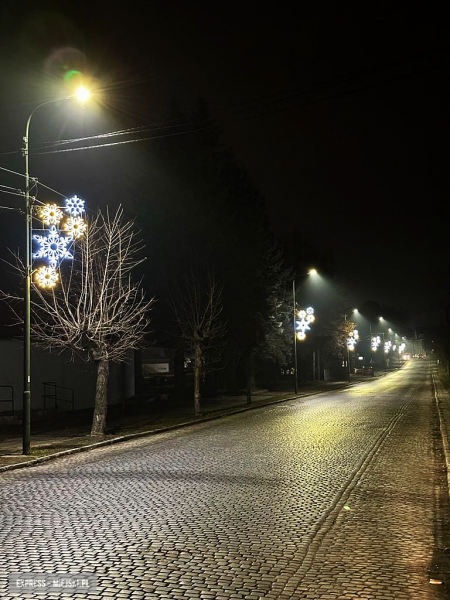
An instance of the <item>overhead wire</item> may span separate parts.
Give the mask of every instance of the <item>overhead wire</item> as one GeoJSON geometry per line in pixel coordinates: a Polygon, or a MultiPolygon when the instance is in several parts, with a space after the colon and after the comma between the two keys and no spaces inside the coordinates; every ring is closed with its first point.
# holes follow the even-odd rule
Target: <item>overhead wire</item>
{"type": "MultiPolygon", "coordinates": [[[[218,107],[218,111],[225,111],[225,113],[232,111],[239,112],[252,110],[253,111],[273,105],[292,100],[299,96],[315,92],[328,85],[336,86],[375,73],[403,64],[407,63],[432,54],[448,52],[447,48],[438,48],[378,65],[368,69],[363,69],[346,74],[326,79],[313,83],[308,86],[297,86],[289,90],[276,92],[245,100],[232,104],[218,107]],[[273,98],[277,98],[258,106],[253,104],[273,98]],[[242,105],[254,105],[246,107],[242,105]]],[[[35,150],[55,148],[62,145],[74,144],[79,142],[119,136],[131,135],[133,133],[145,133],[151,131],[163,130],[192,125],[192,119],[180,118],[108,132],[82,137],[67,139],[42,142],[35,146],[33,154],[44,154],[35,150]]],[[[307,105],[304,102],[276,110],[277,112],[307,105]]],[[[354,90],[331,96],[326,99],[331,99],[354,92],[354,90]]],[[[259,118],[273,113],[268,112],[250,116],[250,118],[259,118]]],[[[0,155],[16,154],[18,150],[0,153],[0,155]]],[[[371,85],[381,85],[387,82],[379,82],[371,85]]],[[[308,104],[321,100],[310,100],[308,104]]],[[[92,147],[104,147],[104,145],[97,145],[92,147]]],[[[244,120],[237,117],[237,122],[244,120]]],[[[155,139],[148,137],[141,140],[155,139]]],[[[197,131],[192,128],[188,131],[197,131]]],[[[367,86],[360,89],[368,89],[367,86]]],[[[184,130],[180,134],[185,134],[184,130]]]]}
{"type": "MultiPolygon", "coordinates": [[[[262,113],[226,120],[225,123],[237,123],[251,120],[271,115],[301,107],[342,97],[398,81],[432,70],[434,68],[429,68],[416,71],[384,81],[378,82],[342,92],[329,96],[325,96],[321,98],[317,98],[304,102],[285,107],[280,108],[262,113]]],[[[216,125],[206,125],[199,127],[194,127],[187,130],[154,136],[150,136],[117,142],[110,142],[102,144],[95,144],[74,148],[70,148],[32,152],[29,154],[37,155],[63,153],[91,149],[102,148],[158,139],[186,134],[208,129],[216,125]]],[[[211,116],[199,121],[200,124],[206,121],[211,122],[211,116]]]]}

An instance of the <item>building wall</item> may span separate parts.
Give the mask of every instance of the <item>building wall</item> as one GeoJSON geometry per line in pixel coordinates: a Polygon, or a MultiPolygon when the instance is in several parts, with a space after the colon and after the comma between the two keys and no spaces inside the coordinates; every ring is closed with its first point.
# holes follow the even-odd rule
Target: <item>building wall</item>
{"type": "MultiPolygon", "coordinates": [[[[43,397],[44,389],[43,382],[50,381],[55,382],[59,386],[67,387],[74,390],[75,403],[75,410],[93,407],[95,398],[96,366],[91,363],[84,363],[80,360],[72,362],[69,356],[50,353],[33,347],[31,355],[31,410],[44,409],[44,401],[43,397]]],[[[0,339],[0,385],[11,385],[14,389],[14,407],[17,412],[22,409],[23,377],[23,346],[21,341],[0,339]]],[[[108,391],[108,404],[115,404],[135,395],[133,353],[130,351],[130,362],[122,364],[111,363],[108,391]]],[[[10,404],[1,402],[0,407],[0,412],[10,411],[10,404]]],[[[70,404],[62,403],[58,408],[62,410],[70,408],[70,404]]],[[[1,397],[9,396],[9,392],[4,393],[0,388],[1,397]]]]}

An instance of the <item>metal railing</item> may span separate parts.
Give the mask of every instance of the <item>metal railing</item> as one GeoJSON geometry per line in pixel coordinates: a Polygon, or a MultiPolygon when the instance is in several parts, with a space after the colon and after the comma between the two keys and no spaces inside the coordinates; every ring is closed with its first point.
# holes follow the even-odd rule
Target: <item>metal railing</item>
{"type": "Polygon", "coordinates": [[[58,410],[58,402],[65,402],[71,404],[71,410],[74,411],[74,389],[62,386],[58,386],[55,382],[43,382],[44,390],[43,398],[44,400],[44,410],[48,409],[47,408],[47,400],[51,400],[54,402],[54,406],[55,410],[58,410]],[[62,397],[60,393],[69,392],[70,399],[62,397]]]}
{"type": "Polygon", "coordinates": [[[1,397],[0,395],[0,402],[4,402],[11,403],[11,412],[13,416],[14,414],[14,390],[13,386],[9,385],[0,385],[0,390],[3,389],[9,389],[11,393],[11,395],[9,399],[3,399],[2,395],[1,397]]]}

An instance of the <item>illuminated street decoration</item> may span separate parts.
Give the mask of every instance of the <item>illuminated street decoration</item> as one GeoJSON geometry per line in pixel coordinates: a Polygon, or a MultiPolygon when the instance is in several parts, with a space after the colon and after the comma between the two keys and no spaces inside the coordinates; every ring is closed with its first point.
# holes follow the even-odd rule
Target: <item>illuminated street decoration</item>
{"type": "Polygon", "coordinates": [[[34,235],[33,238],[39,244],[40,248],[37,252],[33,254],[33,258],[37,259],[42,258],[46,259],[51,267],[55,268],[60,261],[65,258],[72,259],[73,255],[69,251],[67,247],[73,239],[59,234],[59,232],[53,224],[49,230],[48,236],[40,235],[34,235]]]}
{"type": "Polygon", "coordinates": [[[80,215],[85,212],[85,201],[75,196],[71,198],[66,199],[65,211],[69,213],[69,217],[63,222],[62,227],[67,234],[63,234],[58,227],[65,216],[63,210],[55,204],[46,204],[39,210],[39,216],[42,220],[44,225],[49,225],[49,228],[34,235],[33,238],[39,247],[38,251],[32,254],[32,259],[45,259],[49,266],[42,266],[35,271],[34,280],[41,288],[53,288],[59,280],[59,275],[56,270],[62,259],[73,259],[73,255],[70,250],[73,241],[79,239],[86,231],[87,225],[80,215]]]}
{"type": "Polygon", "coordinates": [[[56,225],[63,219],[64,215],[61,209],[55,204],[45,204],[41,209],[39,215],[45,225],[56,225]]]}
{"type": "Polygon", "coordinates": [[[64,225],[64,228],[67,232],[70,237],[74,239],[78,239],[82,237],[82,236],[86,230],[87,226],[83,219],[80,217],[70,217],[64,225]]]}
{"type": "Polygon", "coordinates": [[[65,210],[70,216],[75,217],[79,216],[84,213],[85,209],[85,201],[79,198],[76,195],[71,198],[67,198],[65,204],[65,210]]]}
{"type": "Polygon", "coordinates": [[[295,321],[296,333],[297,339],[301,341],[306,340],[306,331],[310,331],[310,325],[315,321],[314,310],[312,307],[308,307],[306,310],[302,310],[298,311],[298,315],[299,319],[295,321]]]}
{"type": "Polygon", "coordinates": [[[403,353],[406,347],[406,345],[407,344],[403,343],[399,345],[398,350],[399,354],[403,353]]]}
{"type": "Polygon", "coordinates": [[[349,333],[349,337],[347,339],[347,344],[348,348],[350,351],[354,351],[357,343],[359,339],[359,333],[356,329],[349,333]]]}
{"type": "Polygon", "coordinates": [[[384,351],[386,354],[390,351],[392,346],[392,342],[390,341],[386,341],[384,345],[384,351]]]}
{"type": "Polygon", "coordinates": [[[373,352],[376,352],[381,342],[381,340],[380,336],[373,336],[371,340],[371,348],[373,352]]]}
{"type": "Polygon", "coordinates": [[[57,284],[59,277],[58,273],[53,267],[41,266],[35,273],[35,280],[38,285],[43,288],[53,288],[57,284]]]}

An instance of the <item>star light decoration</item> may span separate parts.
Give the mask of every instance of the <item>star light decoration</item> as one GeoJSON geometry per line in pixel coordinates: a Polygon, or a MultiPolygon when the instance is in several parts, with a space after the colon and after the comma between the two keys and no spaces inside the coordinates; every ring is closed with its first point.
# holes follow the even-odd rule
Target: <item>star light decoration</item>
{"type": "Polygon", "coordinates": [[[354,351],[359,339],[359,333],[356,329],[349,333],[349,337],[347,339],[347,344],[348,348],[350,351],[354,351]]]}
{"type": "Polygon", "coordinates": [[[59,279],[59,273],[55,270],[63,259],[73,259],[73,255],[70,250],[73,241],[81,238],[87,229],[87,225],[81,216],[85,210],[85,201],[75,196],[66,199],[64,210],[70,215],[62,227],[68,234],[63,236],[57,227],[64,217],[63,210],[55,204],[46,204],[39,210],[39,216],[42,220],[44,225],[50,226],[45,235],[36,234],[32,236],[39,246],[39,250],[32,255],[34,259],[45,259],[49,265],[39,267],[35,272],[35,281],[41,287],[49,289],[55,287],[59,279]]]}
{"type": "Polygon", "coordinates": [[[298,311],[298,315],[299,319],[295,321],[296,335],[298,340],[303,341],[306,339],[306,331],[310,331],[310,325],[315,321],[314,310],[312,307],[308,307],[305,311],[304,309],[298,311]]]}

